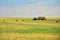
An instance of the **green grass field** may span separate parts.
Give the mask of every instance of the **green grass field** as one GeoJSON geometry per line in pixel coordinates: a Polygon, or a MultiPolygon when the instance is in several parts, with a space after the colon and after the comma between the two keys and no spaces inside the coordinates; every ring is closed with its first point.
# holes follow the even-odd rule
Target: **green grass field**
{"type": "Polygon", "coordinates": [[[0,40],[60,40],[60,22],[60,18],[46,18],[48,19],[43,21],[41,20],[32,20],[32,18],[5,18],[0,18],[0,40]],[[59,22],[59,23],[56,23],[57,19],[59,22]],[[4,22],[3,23],[3,19],[6,21],[4,22]],[[18,20],[17,22],[15,21],[18,20]],[[23,20],[25,21],[22,21],[23,20]]]}

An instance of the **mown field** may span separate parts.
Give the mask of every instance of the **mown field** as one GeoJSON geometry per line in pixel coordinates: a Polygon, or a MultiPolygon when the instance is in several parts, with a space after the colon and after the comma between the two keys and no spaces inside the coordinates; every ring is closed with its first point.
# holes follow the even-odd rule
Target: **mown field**
{"type": "Polygon", "coordinates": [[[60,22],[60,18],[46,18],[48,19],[43,21],[41,20],[32,20],[32,18],[0,18],[0,40],[60,40],[60,22]],[[59,22],[59,23],[56,23],[57,19],[59,22]],[[4,20],[6,21],[3,21],[4,20]],[[19,21],[16,21],[17,20],[19,21]]]}

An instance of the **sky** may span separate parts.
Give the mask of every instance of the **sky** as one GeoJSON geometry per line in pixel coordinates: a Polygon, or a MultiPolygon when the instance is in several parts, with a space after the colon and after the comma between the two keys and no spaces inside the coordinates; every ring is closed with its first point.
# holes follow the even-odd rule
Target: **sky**
{"type": "Polygon", "coordinates": [[[40,16],[53,17],[60,17],[60,0],[0,0],[0,17],[36,17],[40,16]]]}

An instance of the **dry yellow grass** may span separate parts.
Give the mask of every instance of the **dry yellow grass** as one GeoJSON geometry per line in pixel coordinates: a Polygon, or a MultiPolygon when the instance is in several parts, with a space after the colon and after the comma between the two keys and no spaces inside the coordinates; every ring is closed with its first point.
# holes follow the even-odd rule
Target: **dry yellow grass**
{"type": "Polygon", "coordinates": [[[25,34],[13,33],[2,33],[1,35],[0,33],[0,38],[6,38],[4,39],[14,40],[12,39],[17,38],[17,40],[28,38],[34,38],[32,39],[41,38],[52,38],[50,39],[56,38],[54,39],[60,38],[60,36],[59,35],[47,34],[34,34],[36,33],[30,34],[25,34]]]}
{"type": "MultiPolygon", "coordinates": [[[[48,23],[44,21],[44,24],[42,21],[40,24],[40,21],[34,22],[30,21],[32,22],[20,21],[16,22],[15,20],[17,19],[12,19],[4,18],[0,18],[1,21],[0,22],[4,22],[1,20],[5,19],[7,23],[13,23],[9,25],[8,24],[6,25],[2,24],[2,26],[0,23],[0,28],[2,28],[2,30],[5,29],[3,30],[7,29],[11,29],[12,28],[18,30],[16,29],[25,29],[34,28],[36,24],[36,29],[38,25],[40,28],[40,26],[45,27],[50,27],[56,28],[60,28],[60,23],[48,23]],[[25,25],[20,25],[23,24],[25,25]],[[32,25],[32,26],[31,27],[31,25],[32,25]]],[[[56,40],[54,39],[59,40],[60,36],[57,32],[57,34],[52,33],[54,34],[42,34],[40,33],[41,34],[37,33],[28,34],[30,33],[24,34],[16,33],[12,32],[14,33],[4,33],[4,32],[0,34],[0,40],[4,40],[2,39],[9,40],[31,40],[32,37],[32,40],[37,40],[38,38],[42,38],[43,39],[44,38],[46,40],[47,39],[48,40],[49,37],[51,40],[56,40]]],[[[53,28],[51,28],[51,29],[52,29],[53,28]]],[[[20,30],[20,31],[21,31],[22,30],[20,30]]]]}

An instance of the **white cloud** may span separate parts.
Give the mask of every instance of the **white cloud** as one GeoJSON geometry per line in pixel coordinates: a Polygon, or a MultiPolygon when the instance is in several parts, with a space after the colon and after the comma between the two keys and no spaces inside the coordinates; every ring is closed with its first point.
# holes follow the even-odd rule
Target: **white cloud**
{"type": "Polygon", "coordinates": [[[10,17],[28,17],[41,16],[54,17],[60,17],[60,13],[59,9],[60,11],[60,6],[52,7],[45,6],[43,5],[47,3],[41,2],[41,3],[31,4],[18,7],[14,8],[2,7],[0,7],[0,17],[4,16],[5,18],[5,16],[10,17]]]}

